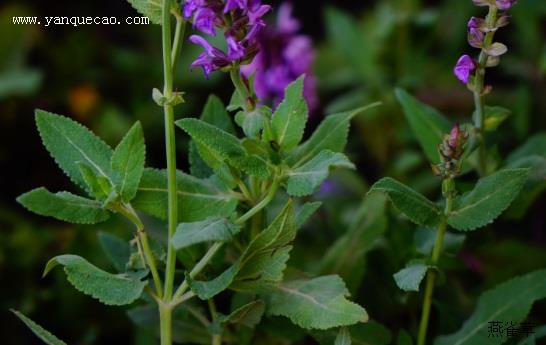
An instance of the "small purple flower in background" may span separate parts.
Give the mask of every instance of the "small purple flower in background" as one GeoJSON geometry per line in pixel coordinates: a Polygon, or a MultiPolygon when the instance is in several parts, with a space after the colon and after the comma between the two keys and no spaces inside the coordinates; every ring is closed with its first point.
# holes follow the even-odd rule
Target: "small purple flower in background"
{"type": "Polygon", "coordinates": [[[241,71],[246,78],[255,73],[254,86],[256,94],[261,101],[272,101],[275,106],[283,99],[285,88],[302,74],[306,74],[304,85],[304,95],[311,111],[318,107],[318,97],[316,91],[316,79],[311,71],[315,56],[312,40],[308,36],[297,33],[301,25],[299,21],[292,16],[292,5],[288,3],[283,3],[278,10],[276,27],[263,30],[257,37],[260,47],[260,51],[250,65],[242,66],[241,71]]]}
{"type": "Polygon", "coordinates": [[[237,64],[243,64],[251,60],[258,53],[258,46],[256,42],[256,38],[260,31],[266,26],[262,18],[271,8],[269,5],[262,5],[261,0],[229,0],[225,1],[219,0],[186,0],[182,9],[185,19],[192,21],[194,28],[208,35],[215,36],[217,28],[223,29],[227,47],[227,53],[214,47],[199,35],[191,35],[190,42],[200,45],[206,50],[191,64],[191,68],[202,67],[206,77],[213,72],[237,64]]]}
{"type": "Polygon", "coordinates": [[[501,10],[507,10],[509,9],[516,4],[517,4],[517,0],[496,0],[496,6],[501,10]]]}
{"type": "Polygon", "coordinates": [[[454,69],[454,73],[457,78],[462,82],[466,84],[468,83],[471,72],[475,70],[476,66],[475,67],[475,63],[471,57],[465,54],[465,55],[461,56],[458,61],[454,69]]]}

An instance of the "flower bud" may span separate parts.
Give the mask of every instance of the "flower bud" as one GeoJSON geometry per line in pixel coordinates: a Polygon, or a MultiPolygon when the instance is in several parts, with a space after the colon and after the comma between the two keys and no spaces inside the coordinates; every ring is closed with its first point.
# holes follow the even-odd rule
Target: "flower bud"
{"type": "Polygon", "coordinates": [[[468,134],[460,128],[459,124],[456,124],[452,129],[449,134],[444,135],[442,143],[438,145],[438,151],[440,155],[440,163],[432,166],[433,172],[445,179],[455,177],[460,174],[462,162],[462,157],[464,153],[465,146],[468,138],[468,134]]]}
{"type": "Polygon", "coordinates": [[[477,48],[481,48],[483,47],[484,37],[484,33],[478,29],[476,28],[470,28],[469,32],[468,33],[468,42],[472,47],[477,48]]]}
{"type": "Polygon", "coordinates": [[[508,10],[517,3],[517,0],[496,0],[496,5],[498,8],[499,9],[504,11],[508,10]]]}
{"type": "Polygon", "coordinates": [[[506,26],[510,23],[511,17],[510,15],[504,14],[498,18],[496,22],[495,27],[498,28],[506,26]]]}

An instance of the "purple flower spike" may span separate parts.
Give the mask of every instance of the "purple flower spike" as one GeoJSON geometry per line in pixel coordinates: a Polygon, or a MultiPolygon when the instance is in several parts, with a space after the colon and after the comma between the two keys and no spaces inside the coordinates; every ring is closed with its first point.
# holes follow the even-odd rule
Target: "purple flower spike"
{"type": "Polygon", "coordinates": [[[248,13],[247,13],[249,21],[249,25],[253,26],[254,25],[265,26],[265,23],[262,18],[265,14],[271,10],[271,6],[267,5],[262,5],[260,0],[249,0],[248,9],[248,13]]]}
{"type": "Polygon", "coordinates": [[[245,10],[247,5],[247,0],[227,0],[224,9],[224,13],[228,13],[230,11],[238,9],[243,10],[245,10]]]}
{"type": "Polygon", "coordinates": [[[199,6],[199,4],[200,0],[186,0],[183,5],[183,15],[185,19],[189,19],[197,9],[199,6]]]}
{"type": "Polygon", "coordinates": [[[508,10],[517,3],[517,0],[496,0],[496,5],[499,9],[504,11],[507,10],[508,10]]]}
{"type": "Polygon", "coordinates": [[[466,84],[468,83],[471,72],[475,70],[476,66],[475,67],[475,63],[471,57],[467,55],[462,55],[459,59],[453,70],[456,77],[462,82],[466,84]]]}
{"type": "Polygon", "coordinates": [[[215,23],[217,19],[216,13],[212,9],[204,7],[197,10],[195,14],[194,19],[193,26],[202,32],[208,34],[212,36],[216,35],[215,27],[215,23]]]}
{"type": "Polygon", "coordinates": [[[292,12],[293,8],[292,4],[288,3],[283,3],[278,9],[278,14],[277,23],[278,31],[283,33],[290,34],[297,32],[300,28],[300,22],[292,16],[292,12]]]}
{"type": "Polygon", "coordinates": [[[235,37],[230,36],[226,37],[226,38],[228,49],[228,59],[233,61],[236,60],[241,59],[245,54],[245,50],[241,43],[236,41],[235,37]]]}

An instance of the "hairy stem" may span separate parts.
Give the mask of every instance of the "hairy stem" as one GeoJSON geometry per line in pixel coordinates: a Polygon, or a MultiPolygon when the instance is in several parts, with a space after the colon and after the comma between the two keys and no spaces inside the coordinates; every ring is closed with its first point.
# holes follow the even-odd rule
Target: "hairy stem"
{"type": "MultiPolygon", "coordinates": [[[[435,270],[427,270],[426,284],[422,309],[422,313],[419,328],[417,345],[425,345],[432,301],[437,273],[435,270]]],[[[444,216],[438,227],[435,240],[430,259],[430,264],[434,266],[438,263],[441,253],[445,234],[447,227],[447,217],[452,209],[452,190],[450,190],[445,194],[446,202],[444,216]]],[[[452,180],[444,181],[444,183],[447,182],[452,186],[452,180]]]]}
{"type": "MultiPolygon", "coordinates": [[[[479,145],[478,160],[478,173],[482,176],[487,175],[486,158],[486,145],[483,131],[485,116],[485,106],[483,98],[485,89],[484,84],[485,73],[488,56],[485,49],[489,47],[493,41],[495,31],[490,31],[485,34],[483,45],[483,48],[479,56],[478,66],[475,76],[474,96],[475,110],[473,120],[479,145]]],[[[497,7],[491,4],[486,20],[488,27],[494,27],[497,19],[497,7]]]]}

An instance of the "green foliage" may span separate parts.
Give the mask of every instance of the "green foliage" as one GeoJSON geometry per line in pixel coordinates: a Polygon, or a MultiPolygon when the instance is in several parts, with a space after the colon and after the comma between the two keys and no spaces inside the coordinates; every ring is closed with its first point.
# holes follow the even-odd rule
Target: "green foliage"
{"type": "MultiPolygon", "coordinates": [[[[183,222],[190,222],[201,221],[211,217],[225,217],[230,216],[237,206],[238,201],[233,194],[231,194],[227,188],[211,179],[199,179],[178,171],[177,176],[178,219],[183,222]]],[[[144,171],[138,191],[137,195],[132,202],[133,206],[139,210],[156,217],[163,219],[167,219],[167,202],[168,198],[167,187],[167,175],[165,170],[151,169],[147,168],[144,171]]]]}
{"type": "Polygon", "coordinates": [[[98,239],[102,249],[106,256],[113,265],[115,269],[119,272],[126,272],[126,265],[129,261],[131,253],[130,246],[128,242],[112,234],[106,232],[100,231],[98,234],[98,239]]]}
{"type": "Polygon", "coordinates": [[[244,132],[247,137],[254,137],[258,136],[260,132],[263,128],[265,123],[270,120],[272,111],[266,106],[260,106],[253,110],[249,112],[245,111],[240,111],[236,114],[235,119],[236,123],[242,128],[244,132]]]}
{"type": "Polygon", "coordinates": [[[190,118],[177,121],[176,124],[190,135],[197,144],[200,153],[206,163],[212,168],[216,170],[220,168],[222,162],[227,162],[234,167],[254,176],[265,177],[269,175],[268,167],[264,162],[253,155],[249,155],[240,142],[236,137],[220,129],[201,120],[190,118]]]}
{"type": "Polygon", "coordinates": [[[296,232],[294,207],[290,199],[286,205],[269,226],[253,239],[236,262],[216,278],[210,281],[189,281],[191,289],[202,299],[209,299],[229,287],[235,290],[244,291],[264,290],[281,281],[291,247],[289,243],[295,238],[296,232]]]}
{"type": "Polygon", "coordinates": [[[29,318],[20,312],[16,310],[10,309],[34,334],[45,343],[49,345],[66,345],[66,343],[62,341],[46,330],[29,318]]]}
{"type": "Polygon", "coordinates": [[[295,196],[302,196],[312,194],[314,191],[328,176],[330,168],[337,167],[342,167],[354,169],[354,166],[345,155],[327,150],[323,150],[309,161],[297,168],[288,172],[287,190],[288,194],[295,196]]]}
{"type": "Polygon", "coordinates": [[[83,178],[89,188],[91,194],[98,200],[102,200],[106,199],[109,195],[111,191],[111,187],[109,181],[105,178],[96,174],[90,166],[82,162],[78,162],[78,165],[83,178]]]}
{"type": "Polygon", "coordinates": [[[302,138],[307,120],[308,114],[308,108],[305,99],[303,98],[304,76],[301,76],[287,87],[285,91],[285,98],[279,105],[273,114],[271,124],[275,140],[282,150],[286,152],[291,150],[298,145],[302,138]]]}
{"type": "Polygon", "coordinates": [[[162,24],[162,4],[161,0],[127,0],[132,6],[135,9],[141,14],[149,18],[151,23],[158,24],[162,24]]]}
{"type": "MultiPolygon", "coordinates": [[[[391,344],[392,337],[388,328],[371,320],[366,323],[360,323],[350,326],[345,326],[350,336],[352,344],[359,345],[386,345],[391,344]]],[[[321,345],[329,345],[333,344],[339,335],[338,329],[328,329],[330,330],[319,331],[313,330],[311,334],[321,345]]]]}
{"type": "MultiPolygon", "coordinates": [[[[492,321],[511,322],[518,323],[525,319],[535,301],[546,298],[546,270],[540,270],[518,277],[514,278],[482,294],[477,303],[476,309],[472,315],[462,326],[458,331],[450,335],[438,337],[434,343],[436,345],[466,345],[481,344],[479,345],[499,344],[499,338],[489,337],[487,329],[488,323],[492,321]]],[[[506,342],[506,337],[501,340],[506,342]]]]}
{"type": "Polygon", "coordinates": [[[44,145],[59,166],[71,179],[74,182],[84,189],[88,186],[80,172],[78,163],[83,162],[88,165],[94,170],[96,174],[110,180],[111,173],[110,166],[110,161],[112,154],[112,149],[85,127],[74,121],[66,117],[36,109],[36,123],[44,145]]]}
{"type": "Polygon", "coordinates": [[[145,146],[141,123],[137,122],[129,131],[115,149],[111,159],[111,165],[114,176],[114,182],[117,192],[121,197],[122,201],[126,203],[132,200],[136,194],[144,168],[145,160],[145,146]]]}
{"type": "Polygon", "coordinates": [[[102,222],[109,218],[109,212],[104,209],[100,202],[85,198],[66,192],[51,193],[46,189],[42,187],[26,193],[18,197],[17,201],[26,208],[31,211],[40,215],[52,217],[61,220],[72,223],[81,224],[94,224],[102,222]]]}
{"type": "Polygon", "coordinates": [[[334,345],[350,345],[352,344],[351,337],[349,330],[345,327],[342,327],[339,332],[337,337],[336,337],[334,345]]]}
{"type": "Polygon", "coordinates": [[[485,110],[484,129],[488,131],[496,131],[501,124],[510,116],[511,112],[510,110],[502,107],[496,106],[485,106],[485,110]]]}
{"type": "Polygon", "coordinates": [[[435,204],[419,193],[407,186],[391,178],[387,177],[380,180],[373,185],[369,193],[376,192],[380,192],[386,194],[396,209],[397,209],[408,217],[414,223],[430,227],[434,227],[441,221],[442,215],[442,211],[435,204]]]}
{"type": "Polygon", "coordinates": [[[265,304],[262,300],[257,300],[246,304],[238,308],[232,312],[228,315],[219,315],[218,320],[219,324],[242,324],[250,328],[252,328],[257,325],[260,321],[264,313],[265,309],[265,304]]]}
{"type": "Polygon", "coordinates": [[[242,228],[225,218],[209,218],[203,221],[190,223],[183,223],[179,224],[174,235],[173,236],[171,242],[175,249],[179,250],[195,244],[214,241],[225,242],[229,242],[242,228]]]}
{"type": "Polygon", "coordinates": [[[301,228],[310,217],[319,209],[322,204],[321,202],[307,202],[304,204],[297,210],[296,215],[296,227],[297,229],[301,228]]]}
{"type": "Polygon", "coordinates": [[[413,133],[430,162],[436,165],[439,161],[439,157],[437,147],[441,142],[444,134],[450,131],[450,122],[444,116],[434,109],[418,100],[402,89],[396,89],[396,95],[402,106],[405,116],[409,123],[413,133]]]}
{"type": "Polygon", "coordinates": [[[337,274],[342,277],[351,291],[355,291],[358,287],[364,273],[364,263],[366,253],[371,249],[375,242],[383,235],[387,228],[386,203],[386,197],[378,192],[367,196],[358,210],[354,220],[345,234],[339,238],[327,251],[321,263],[320,270],[321,274],[337,274]]]}
{"type": "Polygon", "coordinates": [[[497,172],[490,176],[480,179],[472,191],[455,199],[453,209],[447,220],[449,225],[459,230],[466,231],[477,229],[490,223],[500,215],[511,203],[519,193],[527,178],[529,171],[528,169],[506,169],[497,172]]]}
{"type": "Polygon", "coordinates": [[[419,291],[419,286],[430,266],[426,265],[422,263],[411,263],[403,269],[393,275],[396,283],[399,288],[405,291],[419,291]]]}
{"type": "Polygon", "coordinates": [[[131,303],[140,297],[147,282],[141,281],[138,277],[130,276],[126,274],[112,274],[104,271],[94,266],[84,259],[75,255],[61,255],[51,259],[47,264],[44,271],[44,276],[55,267],[58,265],[62,265],[67,276],[68,281],[78,290],[85,294],[89,295],[107,305],[126,305],[131,303]]]}
{"type": "Polygon", "coordinates": [[[285,282],[277,286],[268,295],[268,314],[288,317],[295,324],[306,329],[324,329],[355,324],[361,322],[365,322],[369,319],[366,311],[358,305],[347,300],[348,292],[342,279],[335,275],[329,275],[308,280],[304,279],[285,282]]]}
{"type": "Polygon", "coordinates": [[[351,111],[344,112],[327,116],[313,133],[309,139],[290,153],[287,158],[287,162],[291,167],[296,168],[308,161],[324,150],[330,150],[336,152],[340,152],[344,150],[347,141],[350,124],[350,120],[357,115],[363,112],[379,105],[381,103],[374,103],[367,106],[351,111]]]}

